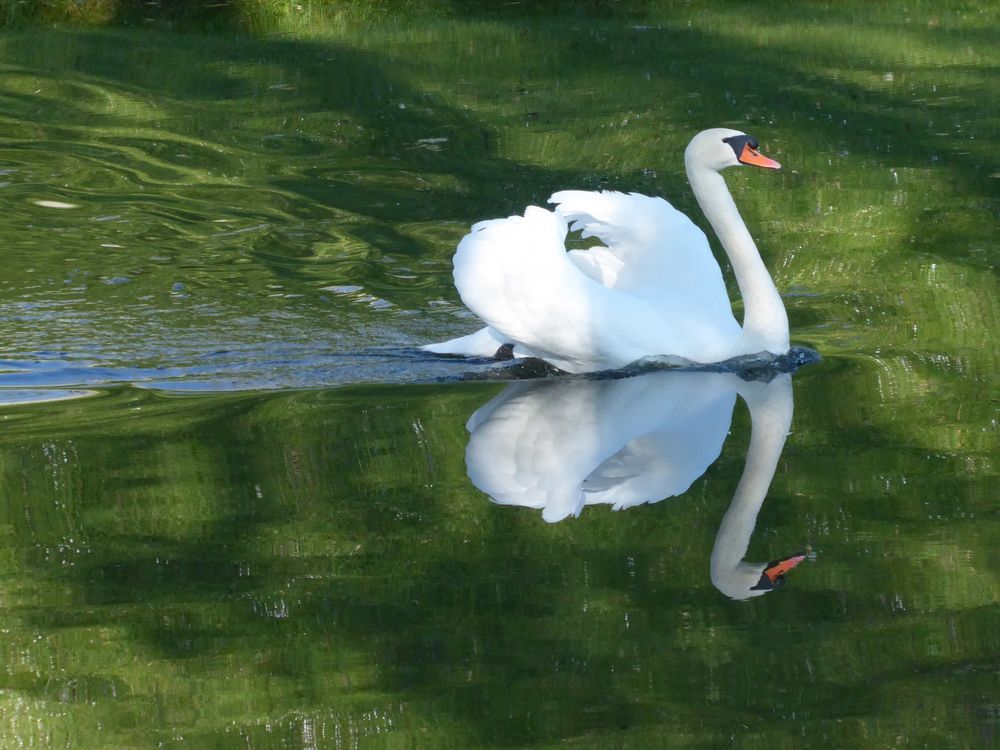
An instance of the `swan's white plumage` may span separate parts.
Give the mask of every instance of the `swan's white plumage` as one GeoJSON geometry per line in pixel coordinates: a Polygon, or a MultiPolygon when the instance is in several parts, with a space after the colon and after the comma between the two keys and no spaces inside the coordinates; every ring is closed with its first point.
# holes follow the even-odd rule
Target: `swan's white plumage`
{"type": "Polygon", "coordinates": [[[601,267],[604,285],[619,291],[646,297],[658,303],[677,293],[697,297],[705,311],[715,315],[732,317],[728,295],[720,269],[712,254],[705,234],[687,217],[661,198],[611,192],[562,191],[552,195],[550,203],[556,204],[556,213],[568,222],[571,230],[580,231],[583,238],[596,237],[604,243],[604,247],[570,251],[579,266],[584,263],[601,267]]]}
{"type": "Polygon", "coordinates": [[[725,139],[741,133],[718,128],[697,135],[686,151],[688,174],[702,207],[721,237],[738,270],[747,269],[739,280],[761,312],[754,317],[755,325],[744,331],[734,317],[722,273],[702,230],[663,199],[615,192],[560,191],[551,197],[555,211],[530,206],[522,216],[479,222],[461,242],[454,258],[454,282],[465,305],[488,325],[478,333],[425,347],[427,351],[487,357],[503,343],[514,343],[516,356],[537,356],[568,372],[583,372],[619,368],[648,356],[665,355],[705,364],[765,350],[779,353],[787,351],[787,319],[776,291],[717,171],[739,163],[725,139]],[[568,230],[599,239],[604,245],[567,251],[565,241],[568,230]]]}
{"type": "MultiPolygon", "coordinates": [[[[477,223],[460,244],[454,259],[454,280],[464,303],[488,324],[491,334],[481,332],[473,336],[521,344],[524,349],[571,373],[622,367],[652,353],[691,356],[711,342],[739,333],[739,325],[733,318],[721,273],[702,232],[664,200],[617,193],[563,192],[552,197],[560,205],[555,212],[529,206],[524,215],[477,223]],[[587,250],[565,251],[568,221],[609,244],[587,250]],[[689,243],[683,248],[671,245],[671,240],[689,243]]],[[[469,349],[461,339],[439,345],[437,350],[479,356],[487,352],[469,349]]]]}
{"type": "Polygon", "coordinates": [[[506,343],[505,338],[487,326],[471,334],[448,341],[435,344],[425,345],[423,350],[439,354],[459,354],[470,357],[493,357],[498,349],[506,343]]]}

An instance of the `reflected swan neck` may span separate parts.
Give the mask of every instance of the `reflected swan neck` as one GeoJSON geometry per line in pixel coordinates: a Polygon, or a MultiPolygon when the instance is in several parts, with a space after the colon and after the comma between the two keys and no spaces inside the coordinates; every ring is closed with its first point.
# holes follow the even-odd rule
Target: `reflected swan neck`
{"type": "Polygon", "coordinates": [[[720,524],[711,556],[711,577],[714,585],[729,596],[744,599],[748,593],[747,582],[754,583],[759,578],[763,565],[744,562],[758,514],[769,491],[791,424],[793,413],[793,401],[790,375],[784,374],[770,383],[748,383],[739,391],[749,408],[751,419],[751,434],[744,469],[731,502],[720,524]]]}

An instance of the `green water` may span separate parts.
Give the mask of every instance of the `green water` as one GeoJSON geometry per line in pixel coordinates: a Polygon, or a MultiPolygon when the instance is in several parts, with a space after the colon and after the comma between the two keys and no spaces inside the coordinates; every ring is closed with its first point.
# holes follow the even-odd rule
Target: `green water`
{"type": "Polygon", "coordinates": [[[998,448],[1000,133],[1000,13],[990,3],[675,3],[640,17],[434,18],[317,28],[261,39],[122,31],[27,30],[0,35],[0,229],[6,261],[0,282],[0,666],[0,747],[466,748],[471,747],[996,747],[1000,728],[998,448]],[[697,129],[721,124],[753,132],[783,171],[730,170],[726,177],[786,300],[794,343],[820,351],[823,360],[771,385],[744,386],[702,374],[661,373],[620,381],[497,382],[460,380],[484,366],[421,356],[412,347],[475,329],[450,283],[450,254],[472,221],[512,213],[564,187],[611,188],[661,194],[702,223],[682,172],[682,148],[697,129]],[[628,447],[615,454],[621,477],[665,488],[639,461],[688,452],[681,496],[620,510],[588,505],[578,517],[546,524],[539,509],[498,505],[479,488],[538,497],[585,477],[605,435],[619,432],[628,447]],[[721,589],[716,556],[746,544],[749,563],[808,553],[780,588],[740,602],[721,589]],[[732,534],[731,520],[758,507],[742,494],[762,447],[780,457],[757,514],[732,534]],[[795,410],[784,448],[765,434],[768,401],[795,410]],[[523,483],[490,484],[475,466],[483,450],[523,483]]]}

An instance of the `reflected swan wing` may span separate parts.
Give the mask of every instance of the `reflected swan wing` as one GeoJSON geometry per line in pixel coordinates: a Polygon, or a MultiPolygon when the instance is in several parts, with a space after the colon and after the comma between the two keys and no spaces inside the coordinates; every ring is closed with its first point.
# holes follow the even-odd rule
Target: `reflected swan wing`
{"type": "Polygon", "coordinates": [[[623,379],[590,381],[570,380],[515,383],[473,415],[467,423],[471,433],[465,456],[471,481],[497,502],[541,509],[547,522],[579,514],[584,504],[608,503],[618,508],[654,501],[682,493],[718,456],[727,433],[735,400],[735,376],[721,373],[661,372],[623,379]]]}
{"type": "MultiPolygon", "coordinates": [[[[609,503],[617,510],[684,494],[719,456],[730,427],[735,399],[735,390],[721,393],[688,393],[691,398],[683,401],[688,408],[653,432],[634,438],[600,465],[584,480],[585,504],[609,503]]],[[[675,397],[683,399],[679,392],[675,397]]]]}

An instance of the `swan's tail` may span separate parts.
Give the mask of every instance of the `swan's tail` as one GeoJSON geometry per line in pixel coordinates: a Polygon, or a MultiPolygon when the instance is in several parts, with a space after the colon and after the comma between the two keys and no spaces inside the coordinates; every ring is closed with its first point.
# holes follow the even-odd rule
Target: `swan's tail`
{"type": "Polygon", "coordinates": [[[489,358],[494,357],[498,349],[507,343],[491,329],[487,326],[471,334],[455,338],[447,341],[424,345],[419,348],[425,351],[437,354],[460,355],[459,356],[489,358]]]}

